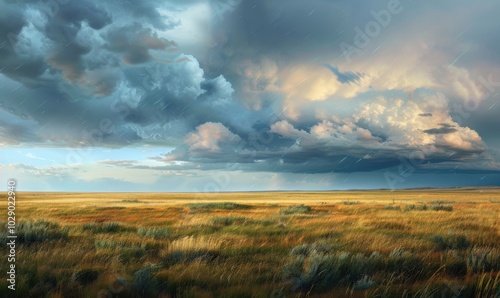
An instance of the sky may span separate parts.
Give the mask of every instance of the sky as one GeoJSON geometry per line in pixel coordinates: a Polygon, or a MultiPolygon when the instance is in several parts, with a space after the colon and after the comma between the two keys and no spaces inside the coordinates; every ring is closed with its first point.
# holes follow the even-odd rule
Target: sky
{"type": "Polygon", "coordinates": [[[193,192],[206,193],[224,191],[384,189],[427,187],[500,186],[500,139],[498,135],[500,104],[500,20],[497,15],[500,5],[496,0],[467,1],[463,0],[422,1],[400,0],[144,0],[91,0],[15,1],[1,0],[0,5],[0,165],[2,180],[17,179],[17,189],[27,191],[96,191],[193,192]]]}

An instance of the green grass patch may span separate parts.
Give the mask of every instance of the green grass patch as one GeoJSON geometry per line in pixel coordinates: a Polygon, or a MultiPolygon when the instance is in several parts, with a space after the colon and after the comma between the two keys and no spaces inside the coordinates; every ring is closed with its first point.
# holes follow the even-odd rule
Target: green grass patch
{"type": "Polygon", "coordinates": [[[450,212],[453,211],[453,207],[449,205],[433,204],[435,205],[431,205],[430,209],[434,210],[435,211],[446,211],[450,212]]]}
{"type": "Polygon", "coordinates": [[[168,229],[166,228],[139,228],[137,231],[138,235],[142,237],[150,237],[156,239],[164,239],[168,238],[169,234],[170,234],[168,229]]]}
{"type": "Polygon", "coordinates": [[[223,202],[219,203],[198,203],[188,204],[187,206],[192,210],[211,210],[215,209],[226,210],[242,210],[249,209],[252,207],[248,205],[247,205],[228,202],[223,202]]]}
{"type": "Polygon", "coordinates": [[[87,223],[82,226],[83,231],[90,231],[90,232],[95,234],[100,233],[115,233],[132,230],[131,229],[131,228],[117,222],[109,222],[105,223],[87,223]]]}
{"type": "MultiPolygon", "coordinates": [[[[16,243],[28,244],[40,243],[48,241],[68,240],[68,227],[61,227],[58,222],[54,222],[43,220],[34,221],[18,222],[15,229],[15,232],[17,236],[16,243]]],[[[1,240],[4,246],[7,241],[7,234],[3,230],[0,234],[0,242],[1,240]]]]}
{"type": "Polygon", "coordinates": [[[500,250],[497,248],[479,247],[475,247],[470,250],[467,256],[467,260],[466,261],[468,270],[471,272],[476,273],[495,271],[500,271],[500,250]]]}
{"type": "Polygon", "coordinates": [[[408,212],[409,211],[426,211],[428,210],[428,206],[424,204],[422,205],[407,204],[404,208],[404,211],[408,212]]]}
{"type": "Polygon", "coordinates": [[[122,200],[122,202],[127,203],[141,203],[141,201],[137,199],[124,199],[126,200],[122,200]]]}
{"type": "Polygon", "coordinates": [[[240,224],[245,223],[250,221],[249,219],[244,217],[228,216],[223,216],[221,217],[217,216],[212,218],[211,219],[211,223],[215,225],[223,226],[227,226],[235,224],[240,224]]]}
{"type": "Polygon", "coordinates": [[[324,291],[329,290],[339,285],[351,285],[359,282],[360,287],[366,281],[362,278],[371,274],[385,267],[384,257],[379,254],[375,253],[369,256],[361,254],[353,254],[345,252],[336,252],[327,243],[302,244],[292,249],[290,255],[290,261],[283,267],[282,274],[283,278],[291,287],[291,291],[308,291],[313,288],[318,291],[324,291]]]}
{"type": "Polygon", "coordinates": [[[294,205],[290,206],[280,209],[279,214],[283,215],[298,214],[306,214],[311,212],[312,210],[312,208],[303,204],[299,204],[301,205],[294,205]]]}
{"type": "Polygon", "coordinates": [[[383,208],[386,210],[393,210],[400,211],[401,209],[402,208],[398,205],[387,205],[383,208]]]}
{"type": "Polygon", "coordinates": [[[112,206],[108,207],[99,207],[94,210],[100,211],[113,210],[121,210],[126,209],[126,207],[120,206],[112,206]]]}
{"type": "Polygon", "coordinates": [[[435,235],[432,239],[432,241],[434,244],[437,250],[441,250],[442,251],[450,249],[463,250],[468,248],[469,247],[469,243],[466,237],[467,236],[459,235],[447,235],[443,236],[439,235],[435,235]]]}
{"type": "Polygon", "coordinates": [[[341,203],[344,205],[357,205],[362,203],[358,201],[357,201],[342,201],[341,203]]]}

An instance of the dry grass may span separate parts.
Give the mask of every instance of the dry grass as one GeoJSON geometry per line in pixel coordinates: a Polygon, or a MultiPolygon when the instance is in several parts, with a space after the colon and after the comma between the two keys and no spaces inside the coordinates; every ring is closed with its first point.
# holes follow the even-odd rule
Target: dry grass
{"type": "MultiPolygon", "coordinates": [[[[304,297],[470,297],[494,297],[500,289],[500,228],[500,191],[495,189],[459,190],[372,191],[296,193],[153,194],[131,193],[19,193],[17,219],[23,222],[31,240],[18,246],[18,295],[25,297],[96,297],[99,291],[109,291],[110,287],[120,293],[120,297],[304,297]]],[[[0,297],[7,297],[6,280],[0,280],[0,297]]]]}
{"type": "Polygon", "coordinates": [[[174,240],[168,245],[167,250],[168,252],[183,251],[189,251],[210,250],[218,250],[222,246],[223,240],[215,237],[206,237],[202,236],[198,237],[191,236],[187,236],[182,238],[174,240]]]}

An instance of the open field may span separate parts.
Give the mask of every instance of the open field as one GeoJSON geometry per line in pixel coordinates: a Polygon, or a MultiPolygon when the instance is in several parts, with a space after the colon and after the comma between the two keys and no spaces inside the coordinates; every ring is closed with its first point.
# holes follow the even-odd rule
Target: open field
{"type": "MultiPolygon", "coordinates": [[[[17,297],[163,297],[500,297],[500,189],[480,189],[381,191],[242,193],[194,194],[101,193],[18,193],[16,214],[17,226],[17,297]]],[[[0,297],[13,297],[7,286],[6,277],[0,280],[0,297]]],[[[7,252],[5,230],[0,233],[2,250],[7,252]]],[[[6,268],[7,258],[4,254],[1,260],[2,268],[6,268]]],[[[6,211],[2,223],[7,219],[6,211]]]]}

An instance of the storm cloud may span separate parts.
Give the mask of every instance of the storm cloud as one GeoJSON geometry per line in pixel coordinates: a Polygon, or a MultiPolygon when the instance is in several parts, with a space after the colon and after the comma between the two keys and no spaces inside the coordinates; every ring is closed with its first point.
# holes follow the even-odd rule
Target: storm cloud
{"type": "MultiPolygon", "coordinates": [[[[500,9],[498,2],[487,0],[481,9],[467,2],[446,0],[437,5],[401,0],[398,12],[382,22],[378,17],[387,7],[387,1],[284,1],[279,0],[237,1],[209,0],[173,1],[85,1],[56,1],[51,5],[38,1],[5,1],[0,3],[0,147],[5,148],[102,148],[106,150],[122,148],[166,148],[140,161],[121,158],[96,161],[96,166],[166,173],[200,171],[290,174],[378,173],[396,168],[405,160],[415,161],[414,172],[424,177],[426,173],[461,173],[481,176],[499,172],[497,98],[500,87],[500,61],[496,54],[500,44],[489,34],[500,26],[495,14],[486,12],[500,9]],[[344,43],[355,47],[353,52],[345,53],[344,43]],[[378,24],[377,34],[366,30],[374,26],[378,24]]],[[[47,170],[73,175],[67,168],[50,166],[47,170]]],[[[14,163],[7,157],[3,164],[14,163]]]]}
{"type": "Polygon", "coordinates": [[[346,84],[353,83],[358,83],[361,78],[363,75],[359,73],[350,72],[350,71],[343,72],[338,69],[338,67],[332,66],[327,64],[323,65],[328,69],[336,76],[338,81],[343,84],[348,83],[346,84]]]}

